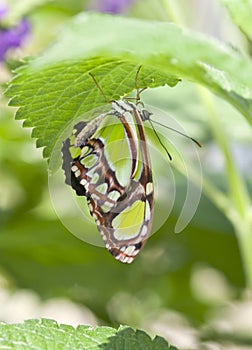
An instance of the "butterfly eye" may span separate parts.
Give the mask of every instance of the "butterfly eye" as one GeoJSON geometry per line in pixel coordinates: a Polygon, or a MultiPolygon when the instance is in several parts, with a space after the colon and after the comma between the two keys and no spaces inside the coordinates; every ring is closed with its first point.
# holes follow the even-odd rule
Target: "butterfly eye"
{"type": "Polygon", "coordinates": [[[142,121],[145,121],[150,119],[150,116],[154,113],[152,113],[145,109],[142,109],[140,112],[142,121]]]}

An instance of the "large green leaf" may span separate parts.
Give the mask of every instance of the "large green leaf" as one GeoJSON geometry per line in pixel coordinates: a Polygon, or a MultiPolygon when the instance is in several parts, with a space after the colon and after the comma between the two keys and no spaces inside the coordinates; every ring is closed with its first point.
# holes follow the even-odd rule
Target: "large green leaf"
{"type": "MultiPolygon", "coordinates": [[[[32,135],[38,139],[37,144],[38,147],[47,146],[44,153],[46,157],[50,156],[53,146],[69,123],[85,113],[94,109],[107,103],[88,72],[92,71],[102,88],[108,100],[117,99],[130,92],[135,88],[135,76],[139,65],[128,60],[101,58],[92,58],[94,59],[73,61],[45,67],[35,71],[31,69],[32,65],[20,69],[18,74],[12,83],[8,92],[14,96],[11,101],[11,105],[21,106],[16,115],[16,119],[25,119],[24,126],[29,127],[34,127],[32,135]]],[[[172,86],[177,83],[176,79],[167,74],[162,75],[155,69],[146,68],[142,70],[144,73],[144,80],[139,76],[139,86],[160,86],[166,83],[172,86]]],[[[85,117],[91,119],[91,115],[85,117]]]]}
{"type": "Polygon", "coordinates": [[[66,127],[78,117],[94,108],[105,104],[104,98],[88,73],[92,72],[101,86],[108,100],[115,99],[126,95],[136,87],[135,77],[138,66],[143,65],[138,83],[138,87],[154,87],[166,84],[173,86],[179,81],[176,77],[189,79],[204,85],[230,102],[244,114],[248,121],[252,124],[252,65],[250,61],[229,47],[223,45],[209,38],[184,30],[170,23],[153,22],[107,15],[85,13],[73,18],[61,32],[56,42],[52,45],[40,56],[17,71],[17,75],[11,83],[7,94],[12,98],[10,104],[14,106],[21,106],[16,114],[17,119],[25,119],[25,126],[34,127],[32,136],[38,139],[37,146],[46,146],[44,155],[49,158],[55,142],[60,136],[66,127]]]}
{"type": "Polygon", "coordinates": [[[31,350],[35,349],[42,350],[60,350],[74,349],[79,350],[129,350],[176,350],[174,346],[169,346],[167,342],[162,338],[157,336],[152,340],[145,332],[138,330],[134,331],[133,329],[126,327],[121,327],[117,330],[109,327],[101,327],[79,326],[76,329],[68,325],[58,325],[54,320],[41,319],[43,320],[29,320],[22,324],[10,324],[0,323],[0,349],[20,349],[31,350]]]}

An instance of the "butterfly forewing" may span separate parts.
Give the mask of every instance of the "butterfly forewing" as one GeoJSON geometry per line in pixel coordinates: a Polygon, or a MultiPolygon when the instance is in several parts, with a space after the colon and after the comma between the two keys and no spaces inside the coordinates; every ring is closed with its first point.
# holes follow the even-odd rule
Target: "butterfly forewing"
{"type": "Polygon", "coordinates": [[[82,122],[77,124],[74,128],[73,135],[64,142],[62,150],[63,156],[63,167],[66,177],[66,183],[71,185],[78,195],[86,196],[91,214],[95,220],[107,248],[115,258],[125,263],[131,263],[144,245],[150,233],[153,213],[153,188],[149,154],[146,143],[141,113],[141,109],[132,103],[123,100],[113,102],[111,111],[106,114],[98,116],[95,120],[87,124],[82,122]]]}

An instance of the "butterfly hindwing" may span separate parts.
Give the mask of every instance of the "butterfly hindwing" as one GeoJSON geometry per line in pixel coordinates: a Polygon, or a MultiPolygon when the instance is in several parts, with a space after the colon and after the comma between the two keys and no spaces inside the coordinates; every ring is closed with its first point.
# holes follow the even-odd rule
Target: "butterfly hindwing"
{"type": "Polygon", "coordinates": [[[115,258],[125,263],[131,263],[144,245],[150,233],[153,213],[153,187],[150,160],[144,132],[142,110],[133,103],[122,100],[113,102],[111,111],[105,114],[100,115],[89,123],[81,122],[75,126],[72,136],[64,142],[62,150],[63,156],[63,167],[66,178],[66,183],[72,186],[76,193],[87,198],[90,212],[94,219],[105,243],[107,248],[115,258]]]}

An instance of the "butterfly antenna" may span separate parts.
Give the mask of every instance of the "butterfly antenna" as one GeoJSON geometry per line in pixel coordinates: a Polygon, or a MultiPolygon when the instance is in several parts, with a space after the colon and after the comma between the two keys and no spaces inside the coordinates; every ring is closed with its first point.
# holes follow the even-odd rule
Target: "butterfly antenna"
{"type": "Polygon", "coordinates": [[[170,161],[171,159],[172,161],[172,157],[171,155],[165,146],[156,130],[151,119],[148,119],[155,134],[160,144],[165,151],[170,161]]]}
{"type": "Polygon", "coordinates": [[[156,121],[152,120],[149,119],[150,122],[153,123],[157,124],[168,129],[173,131],[189,139],[195,143],[198,147],[202,147],[201,143],[195,139],[175,129],[171,127],[165,125],[156,121]]]}
{"type": "Polygon", "coordinates": [[[140,65],[137,70],[135,80],[135,86],[137,91],[136,100],[136,101],[140,101],[140,95],[143,91],[147,89],[147,87],[140,89],[139,86],[138,82],[139,82],[138,78],[139,78],[140,71],[142,67],[142,65],[140,65]]]}
{"type": "Polygon", "coordinates": [[[106,102],[110,102],[107,98],[104,92],[99,84],[96,79],[94,75],[90,72],[89,73],[89,74],[93,80],[95,84],[101,93],[104,98],[106,102]]]}

